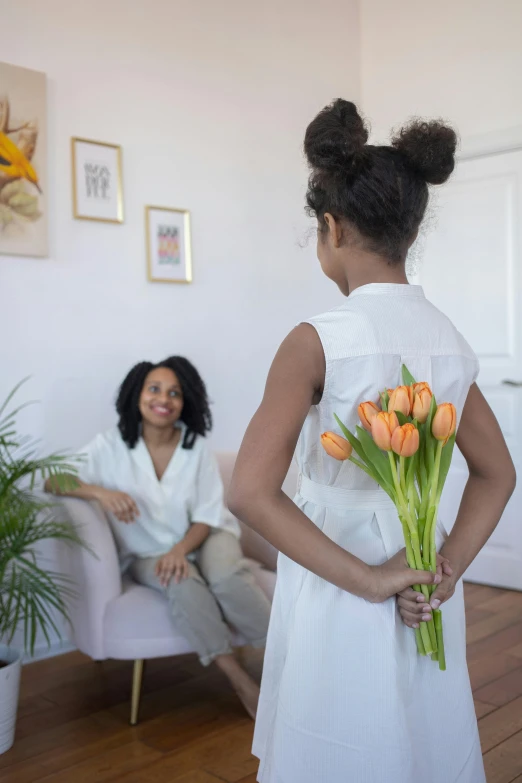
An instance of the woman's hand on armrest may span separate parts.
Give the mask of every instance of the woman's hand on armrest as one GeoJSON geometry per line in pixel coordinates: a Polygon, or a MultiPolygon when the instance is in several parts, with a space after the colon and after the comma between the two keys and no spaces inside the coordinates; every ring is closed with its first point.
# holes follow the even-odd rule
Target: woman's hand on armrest
{"type": "Polygon", "coordinates": [[[73,489],[65,490],[59,487],[55,479],[52,477],[46,480],[44,487],[46,492],[58,495],[72,497],[87,500],[97,500],[100,504],[105,512],[113,514],[118,519],[123,522],[129,523],[134,522],[139,515],[139,510],[134,500],[126,493],[114,490],[110,490],[100,486],[83,482],[76,477],[70,477],[73,484],[72,478],[77,486],[73,489]]]}

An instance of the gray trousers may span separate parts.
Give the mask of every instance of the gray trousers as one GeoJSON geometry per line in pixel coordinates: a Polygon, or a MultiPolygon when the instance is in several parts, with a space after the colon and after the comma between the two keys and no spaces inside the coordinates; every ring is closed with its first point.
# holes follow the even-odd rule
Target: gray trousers
{"type": "Polygon", "coordinates": [[[233,534],[222,530],[211,530],[209,536],[196,553],[196,561],[190,563],[190,576],[176,585],[172,579],[166,588],[161,585],[155,573],[155,567],[159,558],[139,558],[130,566],[130,575],[139,583],[156,589],[166,596],[176,628],[192,644],[203,665],[209,665],[218,655],[232,653],[231,632],[227,624],[238,630],[250,645],[260,647],[265,645],[270,612],[270,602],[255,581],[242,553],[239,542],[233,534]]]}

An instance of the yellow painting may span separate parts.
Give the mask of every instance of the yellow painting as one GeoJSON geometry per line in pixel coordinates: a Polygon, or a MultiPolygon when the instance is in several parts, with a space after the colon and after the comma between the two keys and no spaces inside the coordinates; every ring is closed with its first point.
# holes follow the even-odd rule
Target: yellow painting
{"type": "Polygon", "coordinates": [[[46,77],[44,73],[0,62],[0,253],[6,255],[47,256],[47,131],[46,100],[46,77]]]}

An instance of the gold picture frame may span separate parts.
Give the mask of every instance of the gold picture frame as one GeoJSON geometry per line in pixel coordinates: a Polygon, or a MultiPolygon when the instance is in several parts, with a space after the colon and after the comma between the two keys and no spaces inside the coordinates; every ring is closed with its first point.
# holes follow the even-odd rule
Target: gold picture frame
{"type": "Polygon", "coordinates": [[[71,141],[73,217],[77,219],[120,224],[124,223],[122,156],[121,146],[79,137],[72,137],[71,141]],[[81,171],[83,176],[79,176],[81,171]]]}
{"type": "Polygon", "coordinates": [[[147,205],[145,209],[145,224],[147,267],[147,278],[150,282],[187,284],[193,282],[192,269],[191,225],[189,210],[147,205]]]}

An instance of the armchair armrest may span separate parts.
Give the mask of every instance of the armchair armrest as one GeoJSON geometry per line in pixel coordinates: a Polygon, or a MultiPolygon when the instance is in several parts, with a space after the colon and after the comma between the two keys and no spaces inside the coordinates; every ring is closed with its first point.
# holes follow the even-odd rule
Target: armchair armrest
{"type": "MultiPolygon", "coordinates": [[[[245,557],[257,560],[268,569],[275,571],[277,566],[277,551],[272,545],[256,532],[240,522],[241,530],[241,544],[245,557]]],[[[217,457],[226,497],[235,464],[236,454],[232,452],[218,452],[217,457]]],[[[297,489],[298,471],[297,464],[293,460],[282,487],[283,491],[291,498],[295,496],[297,489]]]]}
{"type": "Polygon", "coordinates": [[[99,661],[106,657],[104,650],[104,617],[107,604],[122,592],[121,576],[115,543],[106,517],[99,504],[79,499],[62,497],[56,503],[62,507],[62,515],[74,524],[83,540],[89,549],[78,546],[72,546],[62,550],[63,568],[74,582],[75,597],[67,601],[72,628],[72,639],[80,651],[99,661]]]}

